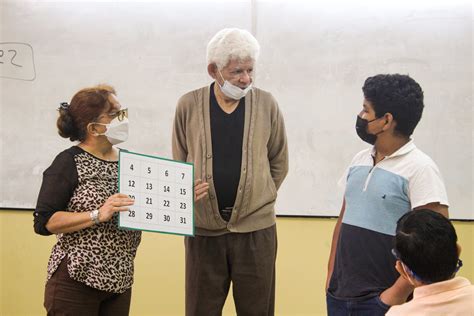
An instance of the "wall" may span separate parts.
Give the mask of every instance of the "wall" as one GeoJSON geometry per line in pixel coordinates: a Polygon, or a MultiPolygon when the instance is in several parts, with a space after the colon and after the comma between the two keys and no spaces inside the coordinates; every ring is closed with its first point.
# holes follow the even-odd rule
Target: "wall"
{"type": "MultiPolygon", "coordinates": [[[[302,315],[325,315],[324,283],[326,276],[326,268],[332,233],[335,223],[335,219],[299,218],[278,218],[278,234],[279,240],[277,266],[277,315],[297,316],[302,315]]],[[[32,215],[30,211],[0,211],[0,315],[16,316],[45,314],[42,307],[45,274],[48,257],[55,238],[35,235],[32,229],[32,215]]],[[[184,249],[182,237],[149,233],[145,233],[136,260],[136,281],[134,286],[131,310],[131,316],[164,315],[184,315],[184,249]]],[[[465,265],[458,274],[474,281],[474,222],[454,222],[463,250],[462,258],[465,265]]],[[[232,299],[226,302],[224,315],[235,315],[232,299]]]]}

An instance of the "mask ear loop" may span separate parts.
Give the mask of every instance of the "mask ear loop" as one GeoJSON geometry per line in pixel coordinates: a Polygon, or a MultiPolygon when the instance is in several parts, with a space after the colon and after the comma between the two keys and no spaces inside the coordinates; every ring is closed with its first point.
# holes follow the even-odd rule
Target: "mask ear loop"
{"type": "MultiPolygon", "coordinates": [[[[407,266],[402,262],[402,265],[404,269],[405,273],[416,280],[420,282],[421,282],[426,285],[431,284],[434,282],[426,281],[424,280],[420,277],[407,266]]],[[[412,285],[414,285],[413,282],[412,285]]]]}
{"type": "Polygon", "coordinates": [[[223,79],[223,84],[221,85],[220,86],[219,82],[217,82],[221,88],[222,87],[223,87],[226,81],[222,74],[217,66],[218,65],[216,65],[218,72],[221,77],[222,81],[223,79]]]}
{"type": "Polygon", "coordinates": [[[414,281],[413,283],[412,278],[414,278],[412,271],[407,267],[405,265],[401,260],[400,262],[402,266],[402,268],[406,275],[409,277],[408,280],[411,285],[415,286],[414,281]]]}
{"type": "Polygon", "coordinates": [[[97,124],[102,125],[106,127],[106,131],[103,133],[101,133],[95,132],[94,136],[102,136],[106,134],[108,127],[109,124],[100,123],[96,122],[92,122],[88,123],[87,127],[86,127],[87,129],[90,125],[97,124]]]}
{"type": "MultiPolygon", "coordinates": [[[[370,121],[368,121],[367,125],[368,127],[368,124],[375,121],[383,118],[383,115],[382,117],[376,118],[370,121]]],[[[374,134],[371,134],[377,136],[382,133],[384,132],[383,127],[382,130],[374,134]]],[[[388,123],[386,119],[385,123],[388,123]]]]}

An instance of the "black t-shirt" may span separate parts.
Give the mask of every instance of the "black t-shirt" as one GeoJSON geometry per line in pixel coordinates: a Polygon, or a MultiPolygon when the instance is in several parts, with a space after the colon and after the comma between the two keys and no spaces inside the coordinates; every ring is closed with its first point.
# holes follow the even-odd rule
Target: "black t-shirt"
{"type": "Polygon", "coordinates": [[[229,114],[223,111],[217,102],[214,92],[214,82],[210,88],[210,120],[212,140],[213,162],[213,172],[214,184],[219,208],[224,219],[228,220],[230,215],[222,213],[222,209],[233,208],[240,179],[242,158],[242,153],[245,113],[245,100],[243,97],[234,111],[229,114]]]}

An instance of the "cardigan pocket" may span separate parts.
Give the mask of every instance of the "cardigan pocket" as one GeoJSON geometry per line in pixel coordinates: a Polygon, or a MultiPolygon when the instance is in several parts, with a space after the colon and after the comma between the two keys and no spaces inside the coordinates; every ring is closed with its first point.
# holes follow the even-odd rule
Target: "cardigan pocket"
{"type": "Polygon", "coordinates": [[[195,202],[194,213],[195,227],[203,228],[206,229],[210,229],[212,226],[209,217],[212,213],[212,211],[210,211],[210,204],[209,197],[207,197],[202,200],[196,203],[195,202]]]}
{"type": "MultiPolygon", "coordinates": [[[[268,169],[262,173],[264,174],[254,174],[253,184],[250,198],[250,202],[247,209],[245,210],[245,214],[247,215],[258,212],[265,208],[267,208],[274,204],[277,196],[277,192],[275,184],[268,169]]],[[[271,207],[273,210],[273,205],[271,207]]]]}

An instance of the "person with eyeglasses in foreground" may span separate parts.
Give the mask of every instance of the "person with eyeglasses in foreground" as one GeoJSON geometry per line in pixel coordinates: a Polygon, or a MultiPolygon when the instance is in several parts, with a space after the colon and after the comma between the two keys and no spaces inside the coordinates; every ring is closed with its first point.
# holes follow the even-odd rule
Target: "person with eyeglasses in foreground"
{"type": "Polygon", "coordinates": [[[456,273],[463,264],[459,258],[461,251],[461,247],[457,242],[457,237],[455,229],[450,221],[440,214],[427,209],[406,213],[398,220],[395,239],[395,247],[391,250],[397,261],[395,267],[402,277],[415,287],[412,300],[402,305],[391,307],[386,316],[413,315],[425,316],[440,315],[474,315],[474,287],[469,280],[463,277],[455,277],[456,273]]]}
{"type": "Polygon", "coordinates": [[[64,102],[60,104],[57,125],[60,136],[79,143],[60,153],[45,171],[34,214],[34,231],[41,235],[57,234],[57,242],[54,246],[48,264],[44,303],[48,315],[128,315],[129,311],[134,272],[134,260],[141,238],[141,231],[118,229],[118,212],[125,211],[135,202],[127,195],[118,193],[118,149],[114,146],[127,140],[128,136],[128,110],[122,107],[116,95],[116,91],[110,85],[99,85],[80,90],[73,97],[70,103],[64,102]]]}

